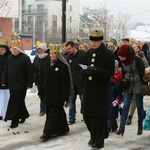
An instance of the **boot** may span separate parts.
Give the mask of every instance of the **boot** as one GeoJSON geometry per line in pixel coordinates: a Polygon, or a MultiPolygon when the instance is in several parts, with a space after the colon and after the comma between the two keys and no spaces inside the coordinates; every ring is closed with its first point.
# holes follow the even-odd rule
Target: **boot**
{"type": "Polygon", "coordinates": [[[132,121],[132,117],[133,116],[129,115],[127,121],[126,120],[126,125],[131,125],[132,121]]]}

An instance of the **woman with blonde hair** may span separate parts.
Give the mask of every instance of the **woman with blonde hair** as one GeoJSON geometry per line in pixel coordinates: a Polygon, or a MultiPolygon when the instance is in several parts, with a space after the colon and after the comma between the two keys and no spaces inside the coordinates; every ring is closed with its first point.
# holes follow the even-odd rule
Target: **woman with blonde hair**
{"type": "Polygon", "coordinates": [[[88,44],[86,43],[81,43],[79,47],[80,50],[84,50],[85,51],[89,50],[88,44]]]}

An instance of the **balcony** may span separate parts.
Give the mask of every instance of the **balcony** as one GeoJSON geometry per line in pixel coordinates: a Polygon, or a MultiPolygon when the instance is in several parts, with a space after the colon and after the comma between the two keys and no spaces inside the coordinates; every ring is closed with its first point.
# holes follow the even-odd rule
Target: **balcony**
{"type": "MultiPolygon", "coordinates": [[[[22,20],[22,26],[33,26],[33,21],[28,21],[22,20]]],[[[36,19],[35,24],[37,26],[43,26],[43,22],[47,23],[47,20],[39,20],[37,21],[36,19]]]]}
{"type": "Polygon", "coordinates": [[[48,13],[48,10],[46,9],[24,9],[23,11],[22,9],[22,14],[25,15],[33,15],[46,14],[48,13]]]}

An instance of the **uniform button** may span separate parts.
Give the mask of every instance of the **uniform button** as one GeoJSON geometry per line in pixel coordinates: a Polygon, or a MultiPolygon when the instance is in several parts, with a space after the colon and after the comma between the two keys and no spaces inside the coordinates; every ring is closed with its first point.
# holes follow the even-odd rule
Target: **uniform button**
{"type": "Polygon", "coordinates": [[[89,65],[92,67],[94,67],[94,64],[89,65]]]}
{"type": "Polygon", "coordinates": [[[93,58],[92,57],[91,62],[95,62],[95,59],[93,58]]]}
{"type": "Polygon", "coordinates": [[[73,60],[69,60],[69,63],[73,62],[71,61],[73,60]]]}
{"type": "Polygon", "coordinates": [[[90,76],[89,75],[88,80],[92,80],[92,76],[90,76]]]}
{"type": "Polygon", "coordinates": [[[94,53],[91,55],[94,57],[97,55],[94,53]]]}

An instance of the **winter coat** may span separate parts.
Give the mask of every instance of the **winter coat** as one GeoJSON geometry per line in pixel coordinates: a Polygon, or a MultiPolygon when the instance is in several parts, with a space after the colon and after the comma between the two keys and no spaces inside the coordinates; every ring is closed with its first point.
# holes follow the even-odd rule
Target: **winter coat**
{"type": "Polygon", "coordinates": [[[138,94],[140,93],[142,84],[145,84],[143,78],[143,77],[145,73],[145,67],[141,58],[137,56],[135,56],[135,57],[130,64],[126,66],[127,65],[123,65],[123,66],[125,73],[124,78],[126,79],[130,79],[130,85],[124,92],[130,93],[133,92],[133,94],[138,94]]]}
{"type": "Polygon", "coordinates": [[[27,88],[31,88],[33,83],[33,69],[30,58],[26,54],[20,53],[19,55],[15,56],[13,54],[9,55],[8,60],[7,58],[6,66],[5,66],[2,78],[2,84],[7,84],[8,82],[8,86],[10,90],[26,90],[27,88]]]}
{"type": "Polygon", "coordinates": [[[2,86],[1,82],[2,78],[2,74],[4,69],[5,63],[6,65],[7,58],[11,53],[12,52],[8,51],[3,55],[0,55],[0,89],[8,89],[8,85],[4,86],[2,86]]]}
{"type": "Polygon", "coordinates": [[[108,117],[108,107],[109,93],[110,79],[114,73],[114,65],[115,63],[114,54],[106,48],[104,44],[102,43],[98,49],[90,49],[90,50],[86,52],[86,62],[87,66],[93,66],[95,73],[90,75],[90,71],[85,77],[85,83],[83,97],[82,108],[82,112],[84,115],[96,117],[108,117]]]}
{"type": "Polygon", "coordinates": [[[82,50],[77,50],[77,53],[75,55],[71,55],[71,54],[67,56],[67,60],[70,66],[72,75],[74,89],[75,87],[77,91],[77,94],[83,94],[83,89],[84,85],[83,78],[81,73],[81,69],[83,69],[78,65],[80,64],[84,64],[85,62],[85,58],[86,52],[82,50]]]}
{"type": "Polygon", "coordinates": [[[117,99],[119,99],[120,100],[122,96],[121,93],[120,87],[119,87],[118,83],[112,83],[110,84],[109,97],[109,108],[108,119],[114,119],[118,118],[118,105],[114,107],[112,106],[112,102],[117,99]]]}
{"type": "Polygon", "coordinates": [[[46,62],[50,61],[50,58],[48,54],[47,56],[41,59],[37,56],[35,57],[33,63],[34,75],[34,79],[35,85],[40,85],[41,83],[41,71],[44,66],[46,62]]]}
{"type": "Polygon", "coordinates": [[[50,62],[46,63],[42,72],[42,89],[40,89],[40,96],[45,100],[47,105],[54,106],[63,106],[65,101],[67,101],[69,97],[70,93],[70,80],[69,71],[67,65],[66,65],[59,60],[57,60],[55,64],[52,66],[50,66],[50,62]]]}

